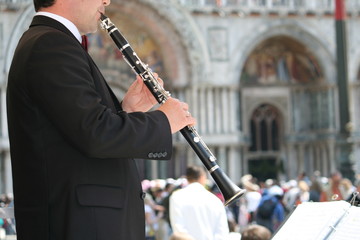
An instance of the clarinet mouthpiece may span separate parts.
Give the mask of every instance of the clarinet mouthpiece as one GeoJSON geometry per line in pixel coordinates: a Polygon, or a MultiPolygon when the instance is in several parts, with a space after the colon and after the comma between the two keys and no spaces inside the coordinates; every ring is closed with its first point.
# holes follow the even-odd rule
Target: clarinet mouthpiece
{"type": "Polygon", "coordinates": [[[101,12],[98,13],[100,13],[100,17],[99,22],[100,20],[100,26],[101,28],[106,30],[109,31],[109,30],[113,25],[108,17],[101,12]]]}
{"type": "Polygon", "coordinates": [[[108,17],[104,15],[104,14],[100,12],[100,17],[101,21],[103,21],[108,18],[108,17]]]}

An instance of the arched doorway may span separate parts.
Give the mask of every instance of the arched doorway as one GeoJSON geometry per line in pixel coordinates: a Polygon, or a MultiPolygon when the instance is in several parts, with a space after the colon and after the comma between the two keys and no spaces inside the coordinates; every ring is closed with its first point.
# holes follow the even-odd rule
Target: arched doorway
{"type": "Polygon", "coordinates": [[[250,120],[251,136],[251,143],[249,149],[249,164],[248,162],[249,173],[261,181],[271,178],[272,179],[276,179],[281,167],[281,162],[279,158],[280,154],[280,144],[282,132],[281,128],[283,120],[279,110],[271,104],[262,104],[254,110],[250,120]]]}
{"type": "Polygon", "coordinates": [[[335,87],[324,79],[323,69],[314,52],[301,42],[289,36],[278,35],[259,42],[249,54],[245,62],[241,76],[241,98],[244,115],[243,120],[244,132],[248,138],[248,146],[245,150],[245,166],[249,173],[256,175],[260,179],[273,178],[277,179],[294,178],[301,171],[311,174],[319,169],[327,173],[333,154],[322,151],[324,145],[330,150],[335,126],[335,87]]]}

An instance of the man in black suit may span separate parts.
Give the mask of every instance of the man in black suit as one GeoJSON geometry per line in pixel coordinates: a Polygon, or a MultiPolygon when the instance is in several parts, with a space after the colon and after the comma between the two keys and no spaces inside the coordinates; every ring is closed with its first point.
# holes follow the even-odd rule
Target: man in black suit
{"type": "Polygon", "coordinates": [[[170,159],[172,151],[171,134],[186,126],[195,124],[195,120],[188,112],[188,105],[176,99],[170,98],[155,111],[147,112],[157,102],[139,78],[131,85],[122,102],[118,102],[91,58],[81,45],[81,35],[96,31],[100,16],[111,0],[34,0],[36,14],[29,28],[22,37],[15,52],[9,75],[7,94],[7,105],[11,156],[12,162],[17,240],[144,240],[144,198],[134,158],[145,158],[170,159]]]}

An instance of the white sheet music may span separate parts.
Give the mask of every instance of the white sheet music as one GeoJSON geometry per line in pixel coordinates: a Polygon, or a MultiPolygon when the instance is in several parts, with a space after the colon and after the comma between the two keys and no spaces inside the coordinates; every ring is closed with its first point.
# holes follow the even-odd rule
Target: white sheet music
{"type": "Polygon", "coordinates": [[[338,240],[339,240],[360,239],[360,207],[357,207],[353,206],[349,209],[348,213],[336,228],[334,233],[333,233],[329,239],[338,240]]]}
{"type": "Polygon", "coordinates": [[[331,202],[315,202],[303,203],[298,206],[297,207],[290,217],[272,239],[275,240],[321,240],[325,238],[331,231],[331,227],[335,225],[338,220],[343,216],[350,207],[350,204],[344,201],[335,201],[331,202]]]}

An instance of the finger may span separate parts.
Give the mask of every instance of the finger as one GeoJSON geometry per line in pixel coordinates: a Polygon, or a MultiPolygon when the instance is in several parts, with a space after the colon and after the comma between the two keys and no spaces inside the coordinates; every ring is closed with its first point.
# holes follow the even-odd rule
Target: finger
{"type": "Polygon", "coordinates": [[[141,87],[143,83],[143,81],[141,77],[139,76],[137,76],[136,80],[132,83],[129,89],[131,88],[131,90],[135,93],[136,93],[140,92],[142,87],[141,87]]]}
{"type": "Polygon", "coordinates": [[[135,81],[133,82],[129,88],[130,90],[130,88],[135,89],[143,82],[141,77],[139,76],[137,76],[135,81]]]}
{"type": "Polygon", "coordinates": [[[127,91],[128,92],[137,87],[135,86],[138,84],[138,80],[137,78],[134,82],[133,81],[127,91]]]}
{"type": "Polygon", "coordinates": [[[163,86],[164,84],[163,80],[159,77],[158,76],[157,80],[160,85],[163,86]]]}
{"type": "Polygon", "coordinates": [[[195,126],[196,124],[196,119],[194,117],[190,116],[188,117],[187,118],[188,126],[195,126]]]}
{"type": "Polygon", "coordinates": [[[156,79],[161,86],[163,86],[164,82],[163,81],[159,76],[157,73],[153,73],[154,78],[156,79]]]}
{"type": "Polygon", "coordinates": [[[188,111],[189,107],[187,103],[182,103],[182,106],[183,110],[188,111]]]}
{"type": "Polygon", "coordinates": [[[136,77],[137,82],[138,81],[142,81],[142,79],[138,74],[136,77]]]}

